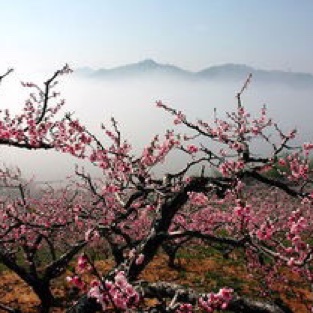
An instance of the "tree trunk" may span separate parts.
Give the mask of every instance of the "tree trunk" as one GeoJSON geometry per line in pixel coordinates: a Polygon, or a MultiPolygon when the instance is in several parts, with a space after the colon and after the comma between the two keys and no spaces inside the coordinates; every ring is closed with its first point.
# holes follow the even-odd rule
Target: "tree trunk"
{"type": "Polygon", "coordinates": [[[40,305],[40,313],[48,313],[50,309],[54,302],[54,297],[52,293],[51,292],[49,283],[46,282],[42,283],[42,282],[32,286],[32,287],[34,291],[39,298],[41,302],[40,305]]]}

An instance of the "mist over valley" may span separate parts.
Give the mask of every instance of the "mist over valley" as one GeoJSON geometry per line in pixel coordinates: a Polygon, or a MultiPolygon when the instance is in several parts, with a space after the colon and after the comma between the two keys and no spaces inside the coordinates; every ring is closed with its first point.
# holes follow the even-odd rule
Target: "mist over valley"
{"type": "MultiPolygon", "coordinates": [[[[113,115],[119,123],[123,137],[131,143],[136,151],[140,151],[156,134],[164,135],[166,129],[173,129],[172,116],[160,109],[156,108],[155,101],[160,100],[172,107],[182,111],[192,120],[199,118],[212,122],[215,108],[219,117],[225,117],[225,112],[230,112],[236,108],[236,94],[241,88],[249,73],[253,74],[251,83],[242,97],[243,103],[250,112],[256,114],[265,103],[268,108],[269,116],[273,117],[285,131],[297,128],[299,132],[299,141],[313,141],[313,127],[311,122],[313,113],[313,75],[306,73],[298,73],[275,71],[256,70],[249,66],[232,64],[211,67],[198,72],[190,72],[173,65],[164,65],[151,60],[145,60],[141,62],[107,70],[101,69],[78,68],[74,73],[61,78],[57,89],[66,101],[64,111],[74,112],[76,117],[101,139],[100,123],[108,124],[113,115]]],[[[74,164],[84,165],[95,175],[100,175],[99,171],[92,166],[70,156],[51,151],[32,151],[20,150],[9,147],[2,147],[1,154],[2,161],[8,166],[19,166],[26,177],[35,176],[35,180],[61,180],[74,173],[74,164]]],[[[0,93],[1,109],[8,108],[15,112],[21,111],[28,92],[21,87],[17,77],[13,76],[1,85],[0,93]]],[[[168,169],[165,165],[164,171],[177,169],[184,163],[182,155],[176,155],[171,158],[168,169]]],[[[43,82],[51,73],[41,74],[34,78],[39,83],[43,82]]],[[[261,154],[268,148],[258,143],[255,150],[261,154]]],[[[188,129],[180,128],[183,133],[188,129]]]]}

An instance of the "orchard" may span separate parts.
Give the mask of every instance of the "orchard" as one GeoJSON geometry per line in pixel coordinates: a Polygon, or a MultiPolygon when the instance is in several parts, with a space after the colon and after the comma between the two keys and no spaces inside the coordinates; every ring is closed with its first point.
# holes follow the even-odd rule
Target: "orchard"
{"type": "MultiPolygon", "coordinates": [[[[0,223],[0,262],[17,275],[31,288],[41,302],[37,312],[52,312],[58,302],[51,289],[52,282],[62,278],[68,286],[78,291],[75,298],[62,308],[63,312],[73,313],[112,312],[188,313],[195,312],[279,313],[296,312],[274,291],[278,285],[288,291],[297,279],[305,293],[296,292],[293,297],[309,313],[313,304],[312,292],[313,268],[312,214],[313,196],[311,159],[312,143],[295,144],[296,130],[284,132],[276,121],[269,117],[266,107],[262,107],[258,116],[252,116],[241,101],[252,79],[251,74],[237,94],[233,112],[227,112],[225,117],[219,117],[220,112],[214,112],[214,121],[210,122],[201,119],[191,120],[182,112],[160,101],[156,101],[156,108],[173,117],[173,129],[164,131],[164,135],[156,135],[139,154],[124,137],[116,120],[112,117],[110,125],[101,125],[102,139],[92,133],[71,114],[63,113],[64,102],[55,90],[58,79],[72,71],[67,65],[54,73],[42,86],[32,83],[23,83],[24,88],[30,88],[30,95],[20,113],[14,115],[8,110],[2,110],[0,117],[0,145],[29,150],[50,149],[71,155],[89,162],[101,170],[101,177],[94,177],[82,168],[75,168],[77,180],[58,190],[46,189],[32,196],[27,193],[27,183],[18,172],[5,168],[1,169],[1,185],[18,192],[1,198],[0,223]],[[200,250],[210,249],[223,260],[235,259],[246,272],[260,282],[260,288],[253,297],[231,284],[212,288],[198,288],[192,285],[175,283],[170,280],[145,280],[143,274],[160,254],[166,255],[168,267],[181,272],[180,252],[187,250],[195,254],[200,250]],[[156,169],[161,163],[164,168],[173,151],[188,161],[178,172],[169,172],[161,178],[156,169]],[[91,253],[91,249],[98,249],[113,264],[109,270],[102,272],[91,253]],[[257,152],[256,141],[267,147],[267,154],[257,152]]],[[[9,312],[23,312],[23,308],[13,308],[0,300],[0,309],[9,312]]],[[[11,69],[0,77],[0,81],[9,79],[11,69]]],[[[200,282],[204,273],[198,277],[200,282]]]]}

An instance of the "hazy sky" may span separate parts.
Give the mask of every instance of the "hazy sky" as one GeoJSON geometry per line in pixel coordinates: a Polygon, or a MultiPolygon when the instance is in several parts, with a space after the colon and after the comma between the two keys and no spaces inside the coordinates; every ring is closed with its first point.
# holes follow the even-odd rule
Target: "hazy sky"
{"type": "Polygon", "coordinates": [[[1,44],[0,71],[5,70],[9,66],[13,66],[21,72],[48,70],[54,69],[67,62],[74,66],[111,67],[148,58],[152,58],[161,63],[172,63],[190,70],[198,70],[208,66],[224,63],[243,63],[260,68],[313,72],[313,0],[307,0],[113,0],[0,0],[0,32],[1,44]]]}
{"type": "MultiPolygon", "coordinates": [[[[17,70],[0,85],[0,109],[7,108],[19,111],[28,92],[20,86],[20,80],[31,80],[38,74],[46,79],[56,69],[68,62],[72,67],[90,66],[96,68],[108,68],[151,58],[161,63],[170,63],[194,71],[213,65],[225,63],[244,63],[258,68],[300,71],[313,73],[313,0],[26,0],[0,0],[0,75],[11,65],[17,70]]],[[[123,131],[135,146],[143,146],[155,133],[163,133],[165,128],[173,126],[165,114],[154,109],[154,102],[159,99],[193,116],[210,117],[215,106],[219,111],[232,110],[235,103],[235,95],[241,85],[232,86],[205,84],[186,84],[164,82],[110,83],[63,78],[60,91],[67,101],[66,111],[75,111],[78,117],[96,132],[101,121],[106,121],[111,115],[115,116],[123,127],[123,131]]],[[[313,111],[311,90],[290,90],[277,85],[263,87],[254,80],[244,99],[253,112],[264,103],[268,104],[274,116],[278,116],[285,129],[296,126],[301,129],[305,139],[312,141],[311,117],[313,111]]],[[[0,161],[20,166],[27,175],[33,174],[44,179],[57,179],[73,172],[73,159],[50,152],[40,152],[0,149],[0,161]]],[[[37,77],[34,82],[42,82],[37,77]]]]}

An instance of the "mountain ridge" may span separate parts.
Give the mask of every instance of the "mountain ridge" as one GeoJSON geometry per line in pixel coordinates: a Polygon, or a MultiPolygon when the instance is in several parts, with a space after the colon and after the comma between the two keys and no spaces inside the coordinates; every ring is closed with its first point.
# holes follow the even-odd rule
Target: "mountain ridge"
{"type": "Polygon", "coordinates": [[[80,76],[105,80],[118,79],[150,78],[161,77],[166,78],[173,78],[185,80],[202,81],[223,81],[227,80],[234,81],[243,80],[251,73],[255,79],[264,82],[276,82],[286,84],[313,86],[313,74],[302,72],[295,72],[279,70],[269,70],[257,69],[251,66],[244,64],[229,63],[207,67],[199,71],[190,71],[174,65],[158,63],[152,59],[146,59],[136,63],[132,63],[106,69],[106,68],[93,69],[88,67],[84,67],[76,69],[76,73],[80,76]]]}

